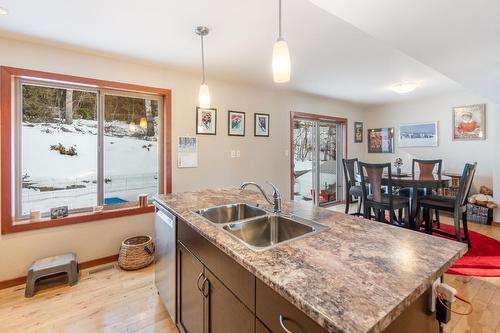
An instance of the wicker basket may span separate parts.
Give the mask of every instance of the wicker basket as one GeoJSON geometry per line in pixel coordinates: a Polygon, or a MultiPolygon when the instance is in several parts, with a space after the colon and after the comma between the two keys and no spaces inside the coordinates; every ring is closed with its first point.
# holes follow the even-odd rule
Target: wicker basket
{"type": "Polygon", "coordinates": [[[125,270],[134,270],[139,269],[145,267],[149,265],[153,262],[154,258],[155,246],[151,237],[149,236],[136,236],[127,239],[122,242],[119,254],[118,263],[121,268],[125,270]]]}

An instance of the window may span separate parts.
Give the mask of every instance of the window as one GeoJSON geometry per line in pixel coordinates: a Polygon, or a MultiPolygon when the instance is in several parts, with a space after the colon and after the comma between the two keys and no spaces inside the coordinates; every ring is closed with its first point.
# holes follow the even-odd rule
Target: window
{"type": "Polygon", "coordinates": [[[29,223],[30,212],[38,211],[42,212],[42,221],[33,224],[51,223],[61,225],[58,220],[50,220],[50,209],[61,206],[68,206],[70,216],[90,215],[95,206],[105,206],[105,212],[133,207],[137,209],[137,197],[141,194],[152,195],[170,191],[170,147],[165,132],[170,132],[170,108],[164,105],[170,102],[170,92],[166,90],[43,73],[41,78],[30,75],[15,75],[16,71],[25,74],[26,70],[21,70],[2,67],[2,123],[11,124],[11,128],[2,128],[2,232],[11,232],[16,225],[29,223]],[[10,119],[4,114],[4,109],[8,104],[10,119]],[[10,174],[10,183],[3,180],[10,174]],[[8,171],[3,170],[5,165],[11,166],[8,171]],[[8,225],[3,224],[6,216],[9,221],[8,225]],[[6,78],[12,83],[7,88],[6,78]],[[4,194],[11,193],[10,199],[4,194]]]}

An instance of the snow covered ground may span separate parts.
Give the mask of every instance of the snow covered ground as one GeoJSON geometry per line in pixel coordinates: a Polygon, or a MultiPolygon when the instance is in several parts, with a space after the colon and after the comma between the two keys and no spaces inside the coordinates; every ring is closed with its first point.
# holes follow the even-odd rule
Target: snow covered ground
{"type": "MultiPolygon", "coordinates": [[[[312,198],[313,179],[312,168],[312,161],[306,160],[302,161],[298,160],[294,160],[294,169],[297,173],[297,171],[307,171],[307,172],[295,178],[294,191],[295,193],[294,198],[299,201],[303,201],[305,197],[308,202],[307,198],[312,198]]],[[[320,180],[321,184],[320,188],[323,189],[325,188],[325,182],[330,185],[333,184],[334,186],[337,182],[336,167],[337,169],[336,160],[331,160],[329,161],[320,161],[320,180]]]]}
{"type": "MultiPolygon", "coordinates": [[[[22,193],[22,214],[29,214],[30,210],[40,210],[45,213],[52,207],[68,205],[70,209],[93,207],[97,205],[97,121],[76,120],[70,125],[58,124],[22,123],[22,149],[21,164],[23,188],[22,193]],[[74,147],[77,152],[76,156],[63,155],[49,147],[60,144],[67,148],[74,147]]],[[[114,197],[129,201],[135,201],[138,194],[155,194],[158,188],[158,146],[156,141],[145,140],[143,136],[135,135],[142,130],[138,125],[135,132],[130,131],[128,123],[115,121],[111,124],[107,123],[105,133],[115,136],[104,136],[104,165],[105,175],[104,198],[114,197]]]]}

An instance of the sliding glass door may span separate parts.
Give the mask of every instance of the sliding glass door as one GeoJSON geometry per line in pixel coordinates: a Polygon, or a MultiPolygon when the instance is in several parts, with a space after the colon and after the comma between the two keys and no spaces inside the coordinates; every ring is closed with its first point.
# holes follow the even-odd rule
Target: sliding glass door
{"type": "Polygon", "coordinates": [[[320,206],[331,204],[341,200],[342,191],[339,191],[341,177],[337,176],[341,174],[338,161],[342,155],[342,124],[332,121],[319,120],[304,118],[293,118],[293,168],[292,173],[293,185],[293,200],[300,202],[308,202],[314,205],[320,206]]]}

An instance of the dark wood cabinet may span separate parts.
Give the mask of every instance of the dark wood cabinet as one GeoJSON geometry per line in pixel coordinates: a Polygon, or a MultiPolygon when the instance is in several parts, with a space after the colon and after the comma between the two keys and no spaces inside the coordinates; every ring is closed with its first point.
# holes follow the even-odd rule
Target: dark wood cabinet
{"type": "Polygon", "coordinates": [[[181,330],[186,333],[204,333],[204,295],[198,286],[201,286],[204,269],[204,267],[198,259],[187,250],[182,244],[178,244],[177,256],[178,278],[178,295],[177,299],[178,309],[178,325],[181,330]]]}
{"type": "Polygon", "coordinates": [[[257,278],[256,285],[256,315],[269,329],[276,333],[281,332],[286,333],[290,332],[297,333],[306,333],[311,332],[322,333],[327,331],[321,327],[304,313],[273,290],[257,278]]]}
{"type": "Polygon", "coordinates": [[[207,299],[208,303],[207,309],[209,333],[232,333],[236,332],[241,333],[254,333],[255,317],[253,313],[242,303],[238,300],[230,290],[224,286],[218,278],[207,270],[206,269],[206,274],[209,284],[209,295],[207,299]]]}

